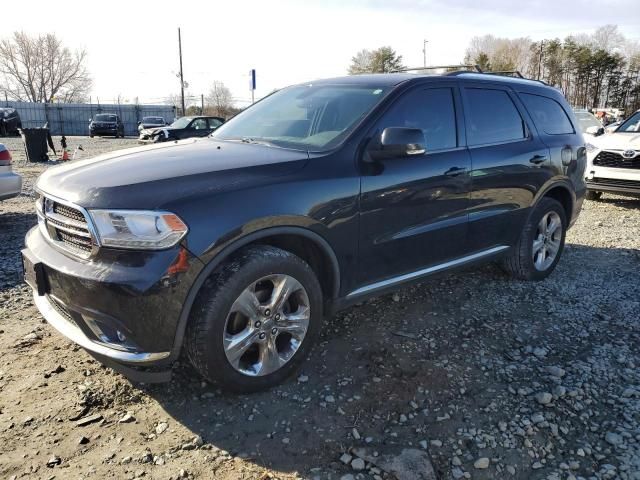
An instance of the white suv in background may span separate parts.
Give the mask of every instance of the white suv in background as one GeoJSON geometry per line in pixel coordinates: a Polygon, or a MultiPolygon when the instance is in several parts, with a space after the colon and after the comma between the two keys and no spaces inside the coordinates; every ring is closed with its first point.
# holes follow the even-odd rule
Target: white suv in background
{"type": "Polygon", "coordinates": [[[615,193],[640,196],[640,109],[622,123],[613,133],[597,135],[590,127],[584,136],[588,154],[587,165],[585,173],[588,190],[586,199],[597,200],[603,192],[615,193]]]}

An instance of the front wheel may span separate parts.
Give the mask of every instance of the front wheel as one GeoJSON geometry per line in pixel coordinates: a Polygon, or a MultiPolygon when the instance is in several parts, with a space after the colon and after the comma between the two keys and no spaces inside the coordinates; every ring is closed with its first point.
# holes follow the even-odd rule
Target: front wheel
{"type": "Polygon", "coordinates": [[[265,245],[248,247],[232,260],[221,266],[205,283],[193,308],[186,336],[187,354],[193,365],[206,379],[227,389],[239,392],[252,392],[275,386],[294,373],[309,352],[319,331],[322,318],[322,297],[320,285],[313,271],[306,262],[288,251],[265,245]]]}
{"type": "Polygon", "coordinates": [[[602,193],[602,192],[590,190],[587,190],[585,197],[588,200],[593,201],[597,201],[601,199],[602,193]]]}
{"type": "Polygon", "coordinates": [[[563,207],[557,200],[550,198],[542,198],[534,208],[519,239],[502,262],[503,269],[514,278],[524,280],[541,280],[550,275],[557,265],[563,251],[567,226],[566,214],[563,207]]]}

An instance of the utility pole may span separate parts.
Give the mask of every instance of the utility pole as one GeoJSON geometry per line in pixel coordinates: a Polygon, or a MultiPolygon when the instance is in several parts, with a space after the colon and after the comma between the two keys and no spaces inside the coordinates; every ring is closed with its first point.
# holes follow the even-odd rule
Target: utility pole
{"type": "Polygon", "coordinates": [[[426,56],[426,45],[428,42],[428,40],[424,39],[423,42],[423,62],[425,69],[427,65],[426,56]]]}
{"type": "Polygon", "coordinates": [[[542,63],[543,55],[543,50],[544,40],[541,40],[540,44],[539,61],[538,73],[537,80],[540,80],[541,74],[542,63]]]}
{"type": "Polygon", "coordinates": [[[184,94],[184,90],[183,67],[182,59],[181,36],[181,31],[178,27],[179,50],[180,72],[181,101],[182,111],[183,116],[186,115],[185,103],[184,94]]]}
{"type": "Polygon", "coordinates": [[[204,115],[204,96],[205,95],[201,94],[201,115],[204,115]]]}

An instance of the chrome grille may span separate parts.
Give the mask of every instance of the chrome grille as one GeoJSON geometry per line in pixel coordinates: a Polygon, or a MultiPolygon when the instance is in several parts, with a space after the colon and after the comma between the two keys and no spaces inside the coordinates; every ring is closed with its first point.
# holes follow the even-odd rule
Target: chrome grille
{"type": "Polygon", "coordinates": [[[47,237],[53,241],[55,245],[76,255],[86,258],[90,256],[96,244],[95,239],[92,235],[87,216],[81,208],[54,198],[41,194],[36,201],[36,208],[41,226],[47,237]]]}
{"type": "Polygon", "coordinates": [[[640,154],[636,153],[635,157],[630,158],[626,158],[620,153],[605,150],[598,153],[593,162],[594,166],[599,166],[613,168],[617,168],[640,169],[640,154]]]}

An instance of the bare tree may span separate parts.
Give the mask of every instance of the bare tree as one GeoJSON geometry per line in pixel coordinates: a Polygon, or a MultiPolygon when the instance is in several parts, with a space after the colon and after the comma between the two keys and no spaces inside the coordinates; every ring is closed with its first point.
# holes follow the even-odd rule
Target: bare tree
{"type": "Polygon", "coordinates": [[[396,51],[389,46],[384,46],[372,51],[364,49],[360,51],[352,58],[352,62],[348,69],[349,74],[374,73],[386,73],[400,70],[405,67],[402,62],[403,59],[401,55],[397,55],[396,51]]]}
{"type": "Polygon", "coordinates": [[[92,83],[86,67],[87,54],[85,50],[70,51],[53,33],[32,37],[23,32],[14,32],[12,37],[0,40],[0,74],[8,94],[18,100],[37,102],[50,102],[55,99],[66,102],[85,101],[92,83]]]}
{"type": "Polygon", "coordinates": [[[352,63],[349,67],[348,72],[353,75],[355,74],[368,73],[372,72],[373,66],[374,56],[374,52],[370,50],[364,49],[356,54],[352,59],[352,63]]]}
{"type": "Polygon", "coordinates": [[[485,68],[489,66],[493,70],[499,71],[514,70],[525,71],[529,64],[531,53],[531,40],[527,38],[519,38],[511,39],[494,37],[493,35],[487,35],[480,37],[473,37],[466,51],[465,58],[465,63],[483,64],[485,68]]]}
{"type": "Polygon", "coordinates": [[[207,109],[208,113],[226,118],[232,114],[234,110],[233,99],[231,91],[220,81],[214,81],[210,90],[206,97],[207,109]]]}

